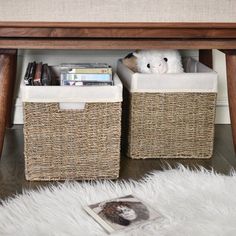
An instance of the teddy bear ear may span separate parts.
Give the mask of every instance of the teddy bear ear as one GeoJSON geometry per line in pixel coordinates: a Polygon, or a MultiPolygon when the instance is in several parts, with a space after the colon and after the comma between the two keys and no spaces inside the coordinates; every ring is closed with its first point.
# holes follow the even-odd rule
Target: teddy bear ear
{"type": "Polygon", "coordinates": [[[135,56],[137,58],[141,57],[140,56],[138,52],[136,50],[134,53],[133,51],[133,56],[135,56]]]}

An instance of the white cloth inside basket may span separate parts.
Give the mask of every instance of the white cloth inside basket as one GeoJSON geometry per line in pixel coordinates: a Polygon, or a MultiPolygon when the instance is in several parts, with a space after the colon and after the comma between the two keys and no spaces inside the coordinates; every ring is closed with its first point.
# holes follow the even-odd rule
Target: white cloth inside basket
{"type": "Polygon", "coordinates": [[[110,102],[122,102],[122,89],[123,87],[121,81],[115,73],[114,78],[114,86],[55,86],[27,86],[22,83],[22,101],[25,102],[50,102],[69,103],[73,103],[110,102]]]}
{"type": "Polygon", "coordinates": [[[191,58],[186,58],[183,63],[186,73],[168,74],[147,74],[135,73],[128,68],[122,64],[121,60],[118,61],[117,69],[117,73],[126,88],[131,92],[194,92],[210,92],[217,93],[217,73],[212,70],[201,63],[191,58]]]}

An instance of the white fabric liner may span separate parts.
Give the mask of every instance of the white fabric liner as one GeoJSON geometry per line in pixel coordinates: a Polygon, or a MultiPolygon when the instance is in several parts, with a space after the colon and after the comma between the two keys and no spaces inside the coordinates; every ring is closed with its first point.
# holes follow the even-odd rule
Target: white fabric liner
{"type": "Polygon", "coordinates": [[[71,103],[64,102],[60,102],[59,104],[59,108],[62,110],[82,110],[84,109],[86,104],[85,102],[73,103],[69,102],[71,103]]]}
{"type": "MultiPolygon", "coordinates": [[[[122,102],[122,89],[123,87],[121,82],[116,73],[114,76],[114,86],[27,86],[22,83],[22,102],[32,102],[39,103],[43,102],[47,103],[56,102],[64,103],[62,104],[62,108],[69,109],[65,104],[66,103],[85,103],[108,102],[122,102]]],[[[77,105],[71,104],[72,105],[71,109],[77,105]]],[[[77,106],[81,107],[80,105],[77,106]]]]}
{"type": "Polygon", "coordinates": [[[207,93],[211,92],[216,93],[217,91],[217,73],[211,69],[201,63],[197,61],[192,58],[184,58],[183,63],[186,73],[168,74],[147,74],[135,73],[124,65],[122,64],[121,60],[118,61],[117,72],[124,86],[131,92],[148,92],[152,93],[161,92],[200,92],[207,93]]]}

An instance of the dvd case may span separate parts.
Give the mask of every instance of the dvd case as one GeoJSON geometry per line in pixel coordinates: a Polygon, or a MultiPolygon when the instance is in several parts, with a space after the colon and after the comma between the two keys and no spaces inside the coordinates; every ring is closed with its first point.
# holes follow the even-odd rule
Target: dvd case
{"type": "Polygon", "coordinates": [[[69,68],[61,70],[62,73],[73,74],[112,74],[112,68],[69,68]]]}
{"type": "Polygon", "coordinates": [[[76,68],[111,68],[111,66],[106,63],[63,63],[60,65],[61,69],[76,68]]]}
{"type": "Polygon", "coordinates": [[[97,82],[83,81],[67,80],[63,80],[62,82],[61,80],[61,85],[64,86],[105,86],[109,85],[110,86],[114,85],[113,81],[107,82],[97,82]]]}
{"type": "Polygon", "coordinates": [[[66,74],[62,73],[61,76],[61,81],[70,80],[78,81],[82,81],[99,82],[108,82],[112,81],[112,75],[108,74],[66,74]]]}

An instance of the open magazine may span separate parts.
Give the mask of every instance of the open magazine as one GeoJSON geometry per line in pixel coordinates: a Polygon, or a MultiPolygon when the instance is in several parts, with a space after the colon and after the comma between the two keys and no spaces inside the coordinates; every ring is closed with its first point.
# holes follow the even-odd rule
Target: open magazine
{"type": "Polygon", "coordinates": [[[115,231],[133,229],[131,228],[139,225],[143,224],[161,217],[163,217],[162,215],[140,200],[132,195],[127,195],[129,196],[125,196],[113,199],[110,199],[106,201],[86,206],[84,208],[87,212],[90,215],[107,230],[108,233],[111,233],[115,231]]]}

